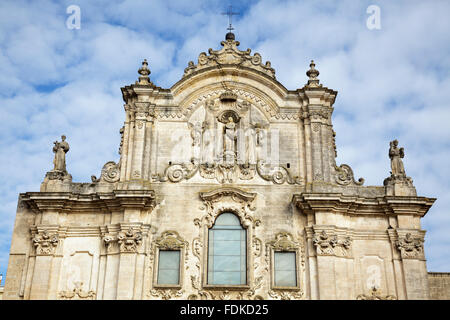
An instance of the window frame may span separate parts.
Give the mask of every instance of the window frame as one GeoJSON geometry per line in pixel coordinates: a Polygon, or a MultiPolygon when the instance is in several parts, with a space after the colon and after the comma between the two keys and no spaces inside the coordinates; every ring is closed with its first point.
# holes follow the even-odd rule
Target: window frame
{"type": "Polygon", "coordinates": [[[210,290],[247,290],[251,288],[252,278],[253,274],[250,267],[253,263],[251,252],[251,245],[250,240],[252,236],[251,232],[252,228],[250,228],[244,224],[240,215],[234,210],[226,209],[220,211],[215,217],[210,227],[205,225],[204,232],[204,236],[205,242],[203,254],[203,279],[203,283],[202,288],[210,290]],[[213,228],[218,217],[223,213],[227,213],[234,214],[238,219],[240,223],[242,229],[245,233],[245,249],[246,265],[245,270],[246,284],[212,284],[208,283],[209,252],[209,231],[213,228]]]}
{"type": "Polygon", "coordinates": [[[275,236],[275,240],[271,241],[266,244],[266,254],[270,254],[270,276],[271,274],[270,285],[272,290],[289,291],[300,291],[302,287],[302,267],[301,263],[302,251],[302,247],[300,243],[295,241],[292,235],[286,232],[280,232],[275,236]],[[275,252],[291,252],[295,253],[295,264],[296,286],[275,286],[275,252]]]}
{"type": "Polygon", "coordinates": [[[153,281],[152,285],[154,288],[173,289],[181,289],[183,286],[185,263],[185,258],[187,251],[186,251],[188,243],[180,237],[176,231],[165,231],[159,238],[155,240],[153,252],[154,256],[154,260],[153,281]],[[179,279],[178,284],[158,284],[159,263],[160,255],[160,251],[179,251],[179,279]]]}

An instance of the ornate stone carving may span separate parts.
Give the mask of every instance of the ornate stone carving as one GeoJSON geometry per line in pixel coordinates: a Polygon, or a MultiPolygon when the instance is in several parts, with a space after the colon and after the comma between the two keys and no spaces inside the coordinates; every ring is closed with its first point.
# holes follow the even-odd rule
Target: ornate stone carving
{"type": "Polygon", "coordinates": [[[411,233],[407,233],[404,237],[398,239],[395,243],[396,247],[400,252],[402,258],[411,259],[423,259],[424,257],[423,240],[418,237],[413,237],[411,233]]]}
{"type": "Polygon", "coordinates": [[[95,292],[91,290],[87,292],[83,291],[82,287],[83,283],[81,282],[76,282],[75,284],[75,288],[71,291],[63,291],[58,294],[59,299],[64,300],[95,300],[96,296],[95,292]]]}
{"type": "Polygon", "coordinates": [[[184,248],[189,246],[188,242],[182,239],[176,231],[166,231],[157,239],[155,241],[156,246],[161,250],[174,250],[184,248]]]}
{"type": "Polygon", "coordinates": [[[137,252],[138,246],[141,244],[142,240],[142,233],[134,230],[130,227],[126,232],[121,232],[119,233],[117,238],[121,253],[122,252],[137,252]]]}
{"type": "Polygon", "coordinates": [[[356,299],[359,300],[397,300],[397,298],[395,296],[391,295],[382,296],[381,293],[381,291],[376,288],[378,287],[373,287],[370,292],[369,294],[362,294],[358,295],[356,299]]]}
{"type": "Polygon", "coordinates": [[[244,227],[254,226],[253,228],[260,224],[260,220],[255,218],[250,212],[254,211],[256,209],[253,205],[253,201],[256,197],[256,193],[249,193],[236,188],[228,187],[220,188],[209,192],[199,193],[207,209],[207,214],[201,219],[195,219],[194,223],[199,226],[206,224],[208,228],[212,227],[216,217],[221,213],[227,211],[231,211],[238,215],[244,227]]]}
{"type": "Polygon", "coordinates": [[[338,167],[336,165],[335,170],[336,172],[335,177],[335,182],[341,185],[351,185],[349,184],[358,185],[363,185],[364,181],[364,179],[359,177],[358,181],[355,181],[353,172],[350,166],[346,165],[347,164],[342,164],[342,165],[338,167]]]}
{"type": "Polygon", "coordinates": [[[48,230],[44,230],[35,235],[33,239],[32,239],[34,247],[36,248],[36,254],[41,255],[50,255],[54,254],[55,250],[57,247],[59,243],[59,237],[57,233],[49,234],[48,230]]]}
{"type": "Polygon", "coordinates": [[[328,234],[324,229],[318,234],[316,233],[313,238],[313,243],[316,248],[317,255],[326,255],[349,256],[349,250],[351,249],[352,241],[351,237],[346,237],[342,240],[338,240],[337,235],[333,234],[328,234]]]}
{"type": "Polygon", "coordinates": [[[275,79],[275,71],[271,66],[271,64],[268,60],[263,66],[260,54],[256,53],[252,57],[250,54],[252,50],[240,51],[237,47],[241,43],[232,39],[227,39],[226,41],[222,41],[221,44],[223,48],[217,51],[210,48],[208,51],[209,55],[204,52],[200,53],[198,59],[198,63],[196,66],[191,60],[184,72],[183,78],[196,71],[215,66],[220,67],[231,64],[251,68],[264,73],[275,79]]]}
{"type": "Polygon", "coordinates": [[[184,290],[168,289],[164,289],[160,288],[162,289],[152,289],[149,294],[149,295],[157,297],[159,297],[163,300],[170,300],[182,296],[184,292],[184,290]]]}
{"type": "Polygon", "coordinates": [[[268,293],[269,296],[274,299],[279,300],[295,300],[302,299],[304,295],[303,291],[302,290],[296,291],[288,291],[274,290],[270,290],[268,293]]]}
{"type": "Polygon", "coordinates": [[[109,183],[113,183],[119,181],[120,177],[120,164],[117,164],[113,161],[108,161],[103,167],[101,173],[100,181],[104,181],[109,183]]]}
{"type": "Polygon", "coordinates": [[[108,253],[109,251],[110,253],[113,244],[116,242],[117,242],[117,238],[111,235],[106,235],[103,237],[103,241],[106,247],[108,253]]]}

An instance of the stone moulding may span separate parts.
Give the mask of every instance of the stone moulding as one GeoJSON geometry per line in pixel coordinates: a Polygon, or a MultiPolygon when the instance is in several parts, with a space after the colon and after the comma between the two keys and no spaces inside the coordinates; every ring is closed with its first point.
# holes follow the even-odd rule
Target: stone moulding
{"type": "Polygon", "coordinates": [[[56,210],[59,212],[83,212],[95,210],[108,212],[120,208],[133,208],[147,210],[152,210],[156,204],[155,192],[151,190],[116,190],[109,193],[95,193],[83,194],[71,192],[32,192],[22,193],[20,197],[34,213],[41,213],[46,210],[56,210]]]}
{"type": "Polygon", "coordinates": [[[301,194],[294,194],[292,200],[292,204],[305,214],[312,213],[317,210],[324,210],[335,213],[355,215],[416,215],[423,218],[436,199],[424,197],[396,197],[392,196],[374,197],[373,198],[367,197],[343,195],[342,193],[329,193],[325,194],[317,193],[303,193],[301,194]]]}

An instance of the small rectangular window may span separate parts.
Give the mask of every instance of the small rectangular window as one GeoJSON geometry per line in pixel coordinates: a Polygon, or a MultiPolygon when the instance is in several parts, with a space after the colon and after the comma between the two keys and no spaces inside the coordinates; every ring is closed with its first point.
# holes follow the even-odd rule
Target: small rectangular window
{"type": "Polygon", "coordinates": [[[274,285],[277,287],[297,287],[296,266],[296,252],[274,252],[274,285]]]}
{"type": "Polygon", "coordinates": [[[179,284],[180,270],[180,250],[160,250],[159,253],[158,269],[158,273],[157,284],[170,285],[170,284],[177,285],[179,284]]]}

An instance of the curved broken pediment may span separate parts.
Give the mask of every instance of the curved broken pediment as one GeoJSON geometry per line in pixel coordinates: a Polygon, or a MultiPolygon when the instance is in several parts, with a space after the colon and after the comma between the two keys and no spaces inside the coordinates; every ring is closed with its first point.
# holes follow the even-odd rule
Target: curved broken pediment
{"type": "Polygon", "coordinates": [[[248,49],[244,51],[239,50],[237,47],[241,43],[233,39],[228,39],[220,43],[224,47],[219,50],[213,50],[211,47],[208,51],[209,55],[204,52],[200,53],[197,66],[193,61],[189,62],[187,67],[184,71],[183,78],[197,71],[210,67],[220,67],[223,65],[237,65],[254,69],[267,75],[275,79],[275,71],[271,66],[270,61],[266,61],[266,63],[262,65],[262,59],[260,53],[255,53],[252,57],[250,54],[252,49],[248,49]]]}

